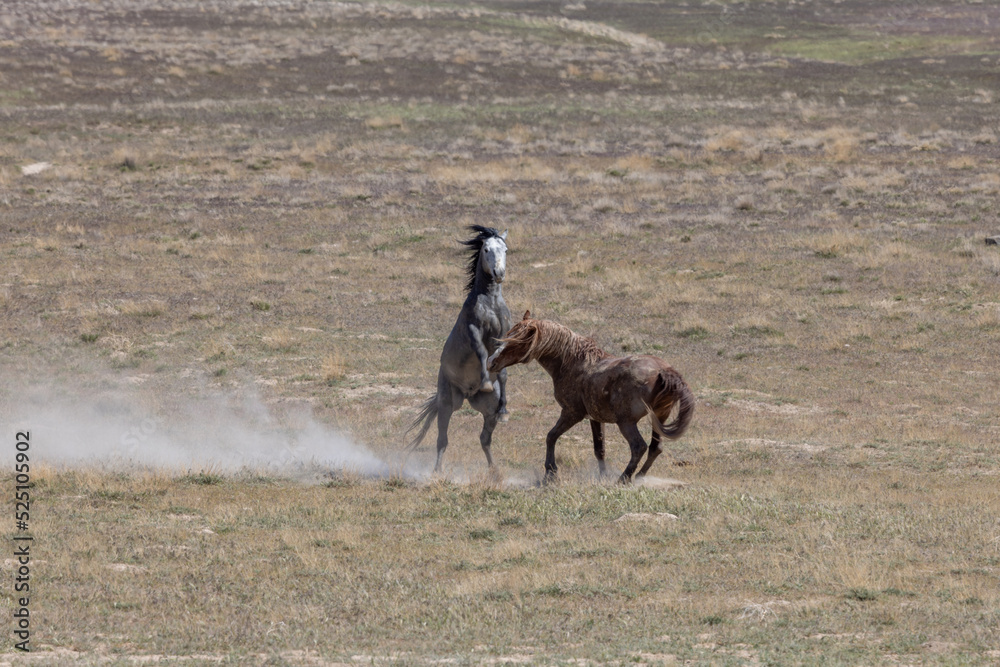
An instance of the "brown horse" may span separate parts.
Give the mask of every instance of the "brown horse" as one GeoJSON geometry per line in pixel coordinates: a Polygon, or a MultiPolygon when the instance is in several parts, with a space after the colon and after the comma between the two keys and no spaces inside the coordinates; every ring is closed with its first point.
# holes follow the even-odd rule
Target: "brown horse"
{"type": "Polygon", "coordinates": [[[557,471],[554,452],[557,439],[570,428],[587,417],[591,423],[595,451],[601,474],[605,475],[603,423],[615,423],[629,444],[632,456],[618,482],[629,484],[641,458],[647,451],[647,445],[637,426],[638,421],[648,414],[652,422],[653,430],[647,458],[638,474],[643,477],[661,452],[661,438],[677,439],[684,433],[692,418],[695,401],[693,394],[678,372],[659,358],[642,355],[615,357],[602,350],[593,340],[577,335],[565,326],[549,321],[532,319],[529,311],[501,340],[502,346],[489,358],[488,369],[493,374],[509,366],[536,360],[552,376],[555,398],[563,411],[546,439],[545,480],[553,479],[557,471]],[[672,423],[663,424],[677,404],[677,415],[672,423]]]}

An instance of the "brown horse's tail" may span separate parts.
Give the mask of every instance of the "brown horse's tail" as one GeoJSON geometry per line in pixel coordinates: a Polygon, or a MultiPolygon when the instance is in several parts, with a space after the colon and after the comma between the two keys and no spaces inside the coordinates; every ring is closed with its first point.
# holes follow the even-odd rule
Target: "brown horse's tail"
{"type": "Polygon", "coordinates": [[[405,433],[408,434],[423,423],[418,433],[412,441],[407,445],[406,449],[411,450],[415,449],[423,439],[428,431],[432,422],[436,418],[438,411],[437,395],[435,394],[424,403],[419,414],[407,429],[405,433]]]}
{"type": "Polygon", "coordinates": [[[672,369],[661,371],[654,386],[651,406],[647,404],[647,410],[652,422],[653,428],[662,438],[677,439],[685,432],[693,415],[695,404],[695,398],[689,387],[683,379],[677,372],[672,369]],[[669,424],[662,424],[658,415],[667,416],[675,403],[679,406],[676,418],[669,424]]]}

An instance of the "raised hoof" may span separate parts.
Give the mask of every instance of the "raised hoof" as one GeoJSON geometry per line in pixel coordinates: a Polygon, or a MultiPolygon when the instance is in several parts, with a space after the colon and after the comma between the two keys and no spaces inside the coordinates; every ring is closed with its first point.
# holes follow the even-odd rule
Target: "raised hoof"
{"type": "Polygon", "coordinates": [[[510,417],[510,413],[508,411],[504,410],[499,413],[498,418],[498,423],[507,423],[510,417]]]}
{"type": "Polygon", "coordinates": [[[487,380],[482,383],[480,389],[481,392],[490,393],[494,392],[494,387],[491,381],[487,380]]]}

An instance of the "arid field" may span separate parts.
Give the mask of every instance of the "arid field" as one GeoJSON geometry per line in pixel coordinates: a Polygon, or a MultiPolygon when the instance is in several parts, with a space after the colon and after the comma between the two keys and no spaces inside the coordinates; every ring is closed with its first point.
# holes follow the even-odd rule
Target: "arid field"
{"type": "MultiPolygon", "coordinates": [[[[1000,234],[1000,5],[996,2],[763,0],[388,2],[249,0],[5,0],[0,8],[0,435],[4,503],[14,508],[15,431],[31,430],[31,654],[15,650],[14,623],[5,622],[0,664],[47,665],[996,664],[1000,657],[1000,247],[984,241],[1000,234]],[[441,349],[464,299],[465,228],[473,223],[509,230],[505,298],[516,319],[526,310],[592,337],[609,352],[655,354],[679,369],[698,398],[692,427],[655,464],[646,483],[626,488],[598,478],[587,424],[572,429],[558,443],[559,482],[541,486],[545,434],[559,416],[547,374],[536,364],[509,369],[510,420],[494,433],[492,474],[479,446],[480,415],[467,407],[453,417],[443,475],[431,475],[436,430],[406,459],[404,431],[435,388],[441,349]],[[322,464],[329,451],[351,451],[351,463],[322,464]]],[[[18,608],[15,518],[7,515],[1,610],[9,620],[18,608]]],[[[628,459],[628,446],[609,426],[608,463],[617,474],[628,459]]]]}

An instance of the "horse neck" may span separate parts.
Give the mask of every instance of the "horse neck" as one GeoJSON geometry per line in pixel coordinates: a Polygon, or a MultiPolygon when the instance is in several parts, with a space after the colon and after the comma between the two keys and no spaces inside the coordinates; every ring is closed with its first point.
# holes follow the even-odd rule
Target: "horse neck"
{"type": "Polygon", "coordinates": [[[491,275],[487,274],[480,264],[477,268],[476,277],[471,294],[486,294],[495,297],[501,295],[501,284],[496,282],[491,275]]]}
{"type": "Polygon", "coordinates": [[[554,378],[558,378],[561,374],[565,365],[565,361],[561,355],[553,354],[539,356],[535,357],[538,362],[549,375],[554,378]]]}
{"type": "Polygon", "coordinates": [[[575,367],[585,365],[592,361],[591,357],[583,352],[585,339],[565,327],[552,323],[548,323],[538,334],[543,338],[537,342],[533,356],[538,362],[550,375],[555,376],[559,374],[568,367],[575,367]]]}

